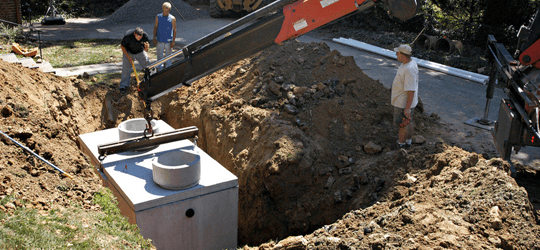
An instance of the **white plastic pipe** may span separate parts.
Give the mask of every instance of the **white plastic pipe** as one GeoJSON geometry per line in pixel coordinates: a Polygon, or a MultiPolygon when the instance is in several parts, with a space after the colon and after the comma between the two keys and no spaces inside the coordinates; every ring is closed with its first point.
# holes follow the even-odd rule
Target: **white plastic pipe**
{"type": "MultiPolygon", "coordinates": [[[[489,76],[484,75],[463,70],[451,67],[437,63],[420,59],[413,57],[419,66],[442,72],[448,74],[463,78],[469,80],[480,83],[486,85],[489,79],[489,76]]],[[[384,56],[395,59],[397,59],[396,53],[394,51],[378,47],[362,42],[353,39],[343,38],[334,38],[333,41],[339,43],[384,56]]]]}

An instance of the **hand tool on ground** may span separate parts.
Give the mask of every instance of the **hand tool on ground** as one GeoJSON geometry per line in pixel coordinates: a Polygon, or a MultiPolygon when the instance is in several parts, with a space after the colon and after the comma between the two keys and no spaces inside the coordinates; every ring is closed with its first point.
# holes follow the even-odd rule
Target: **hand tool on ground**
{"type": "Polygon", "coordinates": [[[51,0],[47,11],[41,22],[42,25],[64,25],[66,22],[63,16],[59,14],[59,12],[55,6],[54,4],[54,0],[51,0]]]}
{"type": "Polygon", "coordinates": [[[58,171],[63,175],[68,177],[71,179],[73,179],[73,177],[69,174],[65,172],[61,169],[57,167],[51,163],[34,152],[28,148],[17,141],[6,134],[4,132],[0,131],[0,133],[4,136],[9,139],[17,145],[33,155],[34,156],[41,160],[52,167],[58,171]]]}

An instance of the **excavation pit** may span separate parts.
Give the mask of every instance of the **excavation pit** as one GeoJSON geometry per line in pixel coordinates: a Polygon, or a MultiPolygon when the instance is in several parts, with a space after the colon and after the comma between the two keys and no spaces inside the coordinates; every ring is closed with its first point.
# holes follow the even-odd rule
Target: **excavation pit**
{"type": "MultiPolygon", "coordinates": [[[[415,113],[418,123],[425,123],[420,132],[428,141],[423,145],[416,145],[404,155],[399,151],[384,151],[376,155],[366,155],[361,146],[371,140],[383,146],[395,144],[395,134],[390,132],[391,114],[386,113],[389,93],[373,88],[373,81],[354,74],[358,71],[339,63],[348,62],[334,54],[327,54],[323,47],[301,44],[286,51],[291,46],[286,44],[274,48],[275,55],[266,60],[263,53],[257,64],[246,61],[195,82],[191,88],[182,88],[162,98],[160,116],[175,128],[195,125],[203,131],[197,145],[239,177],[242,187],[239,214],[239,243],[248,241],[252,245],[275,242],[288,236],[317,233],[316,237],[293,238],[334,249],[352,247],[367,249],[383,244],[390,246],[395,243],[415,242],[431,249],[446,245],[472,249],[478,246],[496,248],[489,239],[502,239],[503,244],[530,249],[537,245],[535,215],[533,209],[523,209],[528,197],[539,201],[534,172],[518,180],[525,182],[528,195],[511,180],[501,174],[502,160],[496,159],[478,161],[498,164],[467,169],[474,155],[456,147],[443,147],[441,140],[460,147],[481,149],[484,155],[491,155],[492,140],[468,133],[456,133],[463,126],[451,127],[428,120],[430,114],[415,113]],[[295,79],[295,85],[311,87],[314,82],[320,82],[340,95],[331,92],[315,101],[305,101],[296,116],[288,115],[276,100],[277,96],[263,85],[257,87],[261,96],[246,97],[239,94],[249,92],[261,82],[260,75],[266,83],[281,76],[286,80],[295,79]],[[515,211],[502,226],[488,237],[476,237],[463,227],[481,231],[489,226],[490,210],[496,197],[513,197],[504,201],[504,211],[515,211]],[[458,219],[459,225],[448,223],[447,217],[474,219],[477,223],[473,225],[458,219]],[[444,209],[458,201],[469,209],[444,209]],[[340,82],[333,81],[331,74],[319,74],[336,71],[340,82]],[[509,231],[513,232],[513,241],[505,243],[509,231]],[[442,219],[426,221],[414,219],[434,217],[442,219]],[[340,92],[340,83],[346,83],[347,91],[340,92]],[[259,72],[258,77],[249,78],[251,72],[259,72]],[[432,228],[451,230],[443,233],[432,228]],[[303,79],[317,78],[302,84],[303,79]],[[485,211],[481,215],[469,211],[485,211]],[[302,127],[292,117],[304,123],[302,127]],[[426,234],[431,241],[424,241],[426,234]],[[347,79],[359,79],[352,83],[347,79]],[[234,76],[235,81],[226,80],[234,76]]],[[[86,204],[103,184],[90,171],[99,166],[82,157],[72,138],[108,127],[115,127],[127,117],[142,117],[143,108],[136,93],[118,93],[105,84],[92,84],[47,76],[41,72],[0,61],[4,73],[0,77],[6,83],[2,90],[3,129],[30,147],[35,143],[39,152],[75,177],[73,181],[48,168],[34,169],[40,176],[33,176],[25,166],[35,166],[35,160],[16,146],[1,142],[3,170],[3,185],[28,198],[27,203],[46,198],[48,211],[66,208],[66,212],[79,205],[92,212],[103,213],[96,204],[86,204]],[[102,112],[119,118],[108,123],[102,112]],[[111,97],[111,106],[105,107],[104,96],[111,97]]],[[[202,214],[197,208],[177,212],[177,216],[197,218],[202,214]]],[[[97,241],[109,240],[116,235],[104,233],[104,237],[97,237],[97,241]]],[[[451,115],[454,109],[441,109],[442,116],[451,115]]],[[[135,152],[127,152],[120,155],[141,155],[135,152]]],[[[90,220],[90,229],[95,224],[90,220]]]]}

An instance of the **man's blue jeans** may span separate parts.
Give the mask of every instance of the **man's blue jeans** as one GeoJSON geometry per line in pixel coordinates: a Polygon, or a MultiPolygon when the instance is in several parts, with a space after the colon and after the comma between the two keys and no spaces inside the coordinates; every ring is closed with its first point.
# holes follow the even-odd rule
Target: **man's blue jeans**
{"type": "MultiPolygon", "coordinates": [[[[156,46],[157,59],[158,61],[166,57],[172,53],[171,44],[172,43],[166,43],[158,42],[156,46]]],[[[172,63],[170,59],[169,61],[166,62],[165,65],[167,67],[171,66],[172,63]]],[[[160,70],[163,69],[164,64],[162,64],[158,66],[159,71],[160,70]]]]}
{"type": "MultiPolygon", "coordinates": [[[[132,66],[129,60],[125,54],[123,54],[122,65],[122,71],[121,75],[120,88],[128,88],[130,84],[130,75],[133,70],[132,66]]],[[[128,52],[133,61],[137,60],[141,66],[142,68],[146,68],[149,64],[149,60],[146,51],[142,51],[142,52],[136,54],[132,54],[128,52]]]]}

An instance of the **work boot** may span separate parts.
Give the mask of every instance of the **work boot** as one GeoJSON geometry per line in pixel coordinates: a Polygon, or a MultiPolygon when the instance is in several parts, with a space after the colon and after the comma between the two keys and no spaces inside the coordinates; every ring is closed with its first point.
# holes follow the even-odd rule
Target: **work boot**
{"type": "Polygon", "coordinates": [[[403,143],[399,143],[399,141],[396,141],[398,148],[399,149],[406,149],[406,150],[410,149],[411,145],[412,144],[403,143]]]}

